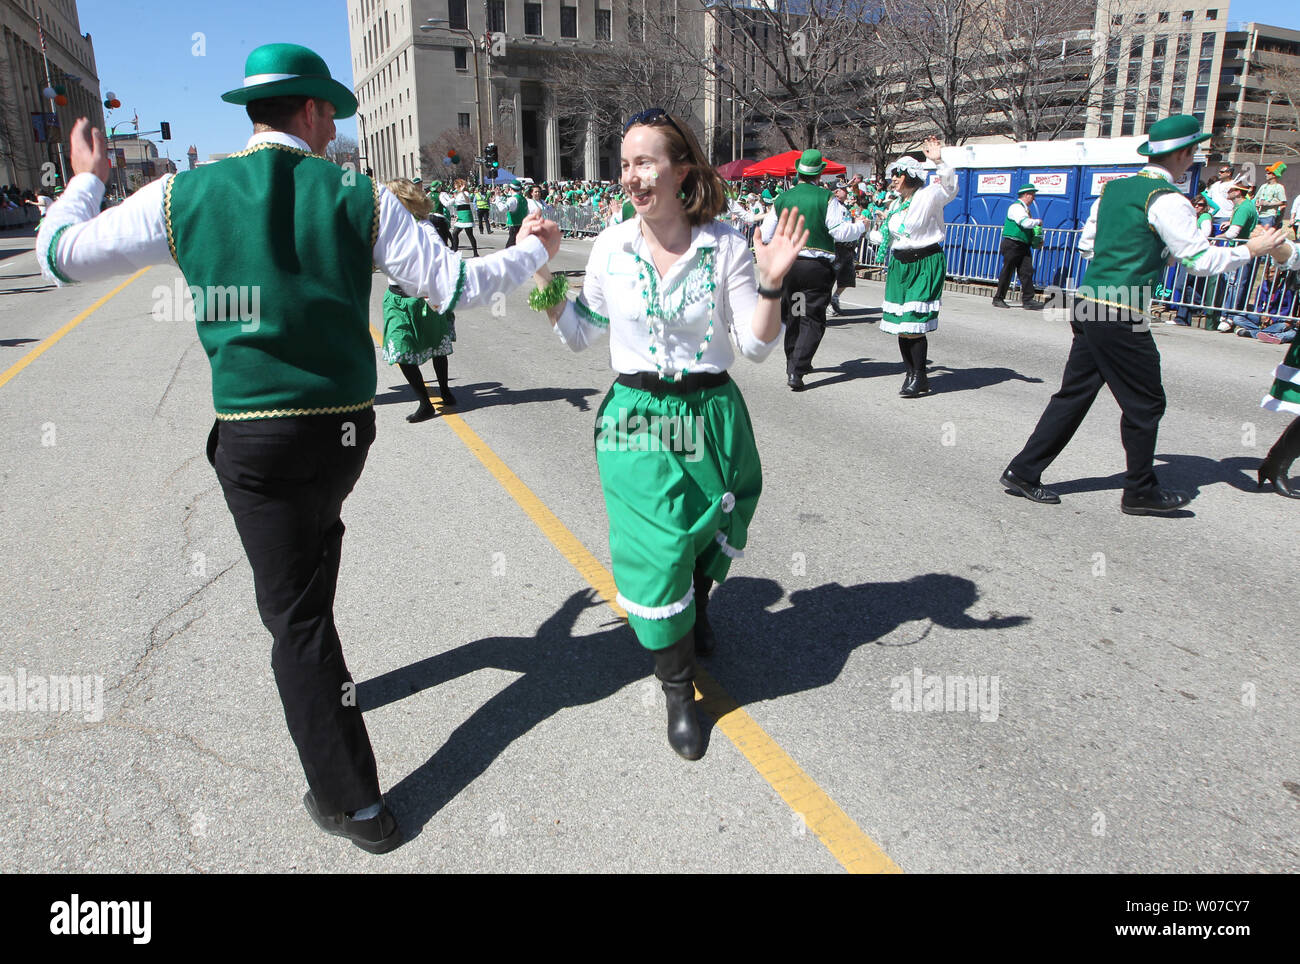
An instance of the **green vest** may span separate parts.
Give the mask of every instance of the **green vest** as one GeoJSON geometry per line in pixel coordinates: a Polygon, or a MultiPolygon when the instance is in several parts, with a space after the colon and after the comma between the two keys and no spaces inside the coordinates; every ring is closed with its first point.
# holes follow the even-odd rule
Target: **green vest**
{"type": "Polygon", "coordinates": [[[805,247],[834,254],[835,243],[826,227],[826,211],[832,195],[829,191],[809,182],[802,182],[778,196],[774,204],[774,208],[779,218],[781,212],[787,209],[795,209],[805,217],[805,228],[809,231],[809,239],[805,247]]]}
{"type": "Polygon", "coordinates": [[[1234,209],[1230,225],[1240,225],[1241,229],[1236,239],[1243,243],[1249,239],[1251,234],[1257,226],[1259,221],[1257,209],[1254,200],[1250,198],[1243,198],[1234,209]]]}
{"type": "Polygon", "coordinates": [[[514,196],[518,203],[514,209],[507,208],[507,224],[512,227],[521,225],[527,214],[528,208],[527,202],[522,194],[515,194],[514,196]]]}
{"type": "Polygon", "coordinates": [[[368,329],[373,252],[380,222],[377,183],[361,174],[345,178],[337,164],[293,147],[264,143],[213,164],[177,174],[169,180],[164,205],[169,246],[194,298],[198,335],[211,363],[214,407],[218,418],[234,420],[336,413],[364,409],[373,403],[376,385],[374,346],[368,329]]]}
{"type": "Polygon", "coordinates": [[[1078,291],[1078,297],[1144,313],[1153,293],[1160,285],[1166,265],[1165,244],[1147,220],[1150,204],[1161,195],[1179,192],[1176,187],[1161,177],[1140,174],[1107,182],[1104,186],[1099,205],[1093,258],[1078,291]]]}
{"type": "Polygon", "coordinates": [[[441,200],[440,193],[435,190],[429,194],[431,203],[430,214],[434,216],[446,217],[446,210],[441,200]]]}
{"type": "MultiPolygon", "coordinates": [[[[1008,239],[1020,242],[1029,245],[1031,242],[1031,235],[1012,218],[1008,208],[1008,213],[1004,223],[1003,236],[1008,239]]],[[[1022,202],[1013,202],[1014,207],[1022,202]]],[[[1029,216],[1032,217],[1032,211],[1029,216]]],[[[1024,207],[1028,210],[1027,206],[1024,207]]]]}

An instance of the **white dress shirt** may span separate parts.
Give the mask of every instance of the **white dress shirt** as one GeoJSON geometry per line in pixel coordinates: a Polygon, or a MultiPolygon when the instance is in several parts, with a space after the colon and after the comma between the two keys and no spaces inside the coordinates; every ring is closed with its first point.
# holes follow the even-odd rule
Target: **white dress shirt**
{"type": "Polygon", "coordinates": [[[1028,206],[1024,203],[1018,200],[1011,204],[1008,210],[1008,218],[1021,227],[1028,230],[1038,226],[1042,223],[1041,219],[1034,218],[1028,206]]]}
{"type": "Polygon", "coordinates": [[[910,203],[895,201],[886,217],[891,237],[891,249],[896,250],[912,250],[943,243],[945,236],[943,208],[957,196],[957,179],[954,169],[941,160],[937,165],[935,179],[912,194],[910,203]]]}
{"type": "Polygon", "coordinates": [[[1218,205],[1218,211],[1213,213],[1213,221],[1230,220],[1236,204],[1228,197],[1228,190],[1233,185],[1231,181],[1216,180],[1205,189],[1205,193],[1218,205]]]}
{"type": "MultiPolygon", "coordinates": [[[[833,195],[828,202],[825,218],[825,226],[832,239],[838,243],[847,243],[860,239],[867,229],[865,223],[854,221],[833,195]]],[[[764,244],[769,243],[774,235],[779,219],[779,214],[774,205],[767,213],[760,226],[761,237],[764,244]]],[[[836,254],[815,249],[805,248],[799,252],[799,257],[818,258],[834,260],[836,254]]]]}
{"type": "MultiPolygon", "coordinates": [[[[37,235],[36,254],[45,278],[58,284],[99,280],[131,272],[148,265],[173,263],[168,244],[164,200],[170,173],[144,186],[119,205],[99,213],[104,185],[93,173],[75,175],[60,199],[52,206],[37,235]],[[65,226],[52,260],[49,251],[51,239],[65,226]]],[[[440,242],[435,232],[424,232],[397,197],[379,185],[380,223],[372,254],[374,263],[410,295],[445,305],[444,311],[484,304],[495,294],[516,288],[549,260],[543,243],[531,235],[513,248],[465,261],[440,242]]],[[[280,131],[253,134],[246,147],[271,142],[310,151],[305,141],[280,131]]]]}
{"type": "MultiPolygon", "coordinates": [[[[1165,244],[1168,254],[1178,259],[1190,274],[1197,276],[1219,275],[1253,259],[1244,245],[1229,247],[1211,244],[1198,227],[1195,209],[1185,195],[1176,191],[1162,194],[1148,205],[1147,218],[1149,224],[1165,244]]],[[[1094,251],[1098,213],[1101,197],[1092,203],[1092,207],[1079,239],[1079,250],[1084,258],[1091,259],[1094,251]]],[[[1169,172],[1158,165],[1150,164],[1143,167],[1139,173],[1173,182],[1169,172]]]]}
{"type": "Polygon", "coordinates": [[[1300,221],[1300,195],[1299,193],[1293,202],[1291,210],[1290,219],[1292,222],[1300,221]]]}
{"type": "Polygon", "coordinates": [[[735,359],[733,346],[750,359],[761,362],[782,341],[784,326],[769,343],[760,342],[753,334],[752,317],[758,302],[753,256],[742,234],[717,220],[692,229],[690,246],[660,279],[637,218],[606,228],[594,242],[579,297],[567,303],[555,327],[561,341],[575,351],[583,350],[607,330],[610,337],[611,367],[618,373],[657,372],[656,360],[667,377],[687,368],[690,373],[727,371],[735,359]],[[647,304],[657,288],[661,310],[669,310],[670,317],[647,318],[647,304]],[[704,341],[711,317],[715,331],[698,362],[694,358],[704,341]]]}

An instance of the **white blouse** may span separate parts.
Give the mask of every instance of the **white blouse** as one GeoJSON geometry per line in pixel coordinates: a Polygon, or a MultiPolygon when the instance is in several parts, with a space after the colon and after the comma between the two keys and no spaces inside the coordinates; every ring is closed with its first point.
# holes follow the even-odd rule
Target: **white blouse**
{"type": "Polygon", "coordinates": [[[916,249],[942,243],[945,238],[943,208],[957,196],[957,178],[953,168],[941,161],[936,168],[937,177],[928,185],[917,190],[911,195],[910,203],[896,200],[886,215],[894,250],[916,249]]]}
{"type": "Polygon", "coordinates": [[[754,261],[746,240],[735,229],[716,221],[692,229],[691,244],[661,279],[636,218],[607,228],[596,239],[589,258],[582,289],[577,299],[567,302],[555,328],[562,342],[576,352],[584,349],[607,330],[610,336],[611,366],[617,373],[656,372],[668,377],[686,369],[689,373],[726,371],[735,360],[733,346],[750,359],[761,362],[783,340],[784,326],[769,343],[760,342],[753,334],[751,322],[758,300],[754,261]]]}

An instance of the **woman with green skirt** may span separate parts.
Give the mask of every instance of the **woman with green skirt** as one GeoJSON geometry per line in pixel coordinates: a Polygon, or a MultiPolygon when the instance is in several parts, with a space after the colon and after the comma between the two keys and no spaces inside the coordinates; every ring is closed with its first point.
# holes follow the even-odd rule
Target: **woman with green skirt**
{"type": "Polygon", "coordinates": [[[927,332],[936,330],[947,265],[943,249],[944,231],[943,208],[957,196],[956,172],[942,161],[942,142],[932,135],[922,144],[925,157],[936,165],[937,178],[927,187],[925,170],[918,160],[907,155],[890,164],[887,172],[892,179],[891,188],[899,195],[887,212],[881,231],[890,254],[882,312],[881,331],[899,336],[899,349],[907,372],[899,395],[911,399],[930,392],[926,367],[928,344],[927,332]]]}
{"type": "Polygon", "coordinates": [[[707,618],[708,593],[742,554],[762,486],[761,466],[748,413],[740,391],[727,373],[736,351],[760,362],[781,342],[780,284],[808,236],[802,221],[783,215],[771,243],[756,245],[757,268],[743,235],[715,219],[727,208],[724,187],[689,128],[658,108],[635,115],[623,129],[621,182],[637,215],[602,231],[592,247],[580,296],[574,302],[565,297],[566,281],[543,270],[529,304],[548,313],[564,345],[579,352],[607,333],[616,380],[600,408],[595,429],[596,457],[610,525],[610,551],[619,600],[641,645],[655,655],[655,670],[667,698],[669,743],[678,754],[693,761],[704,753],[694,706],[695,657],[710,652],[714,637],[707,618]]]}

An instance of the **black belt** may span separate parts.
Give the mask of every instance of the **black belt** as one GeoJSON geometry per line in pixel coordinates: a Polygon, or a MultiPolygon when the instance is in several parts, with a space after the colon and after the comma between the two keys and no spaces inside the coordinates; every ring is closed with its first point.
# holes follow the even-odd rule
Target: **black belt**
{"type": "Polygon", "coordinates": [[[942,246],[939,242],[924,247],[913,249],[892,248],[892,256],[901,263],[913,263],[942,251],[942,246]]]}
{"type": "Polygon", "coordinates": [[[731,380],[729,374],[724,372],[704,372],[686,375],[675,381],[670,381],[660,378],[656,373],[642,372],[619,375],[616,380],[618,384],[646,391],[656,395],[672,394],[679,395],[689,394],[702,389],[719,387],[726,384],[731,380]]]}
{"type": "Polygon", "coordinates": [[[409,297],[399,285],[391,284],[387,287],[389,291],[401,297],[409,297]]]}

